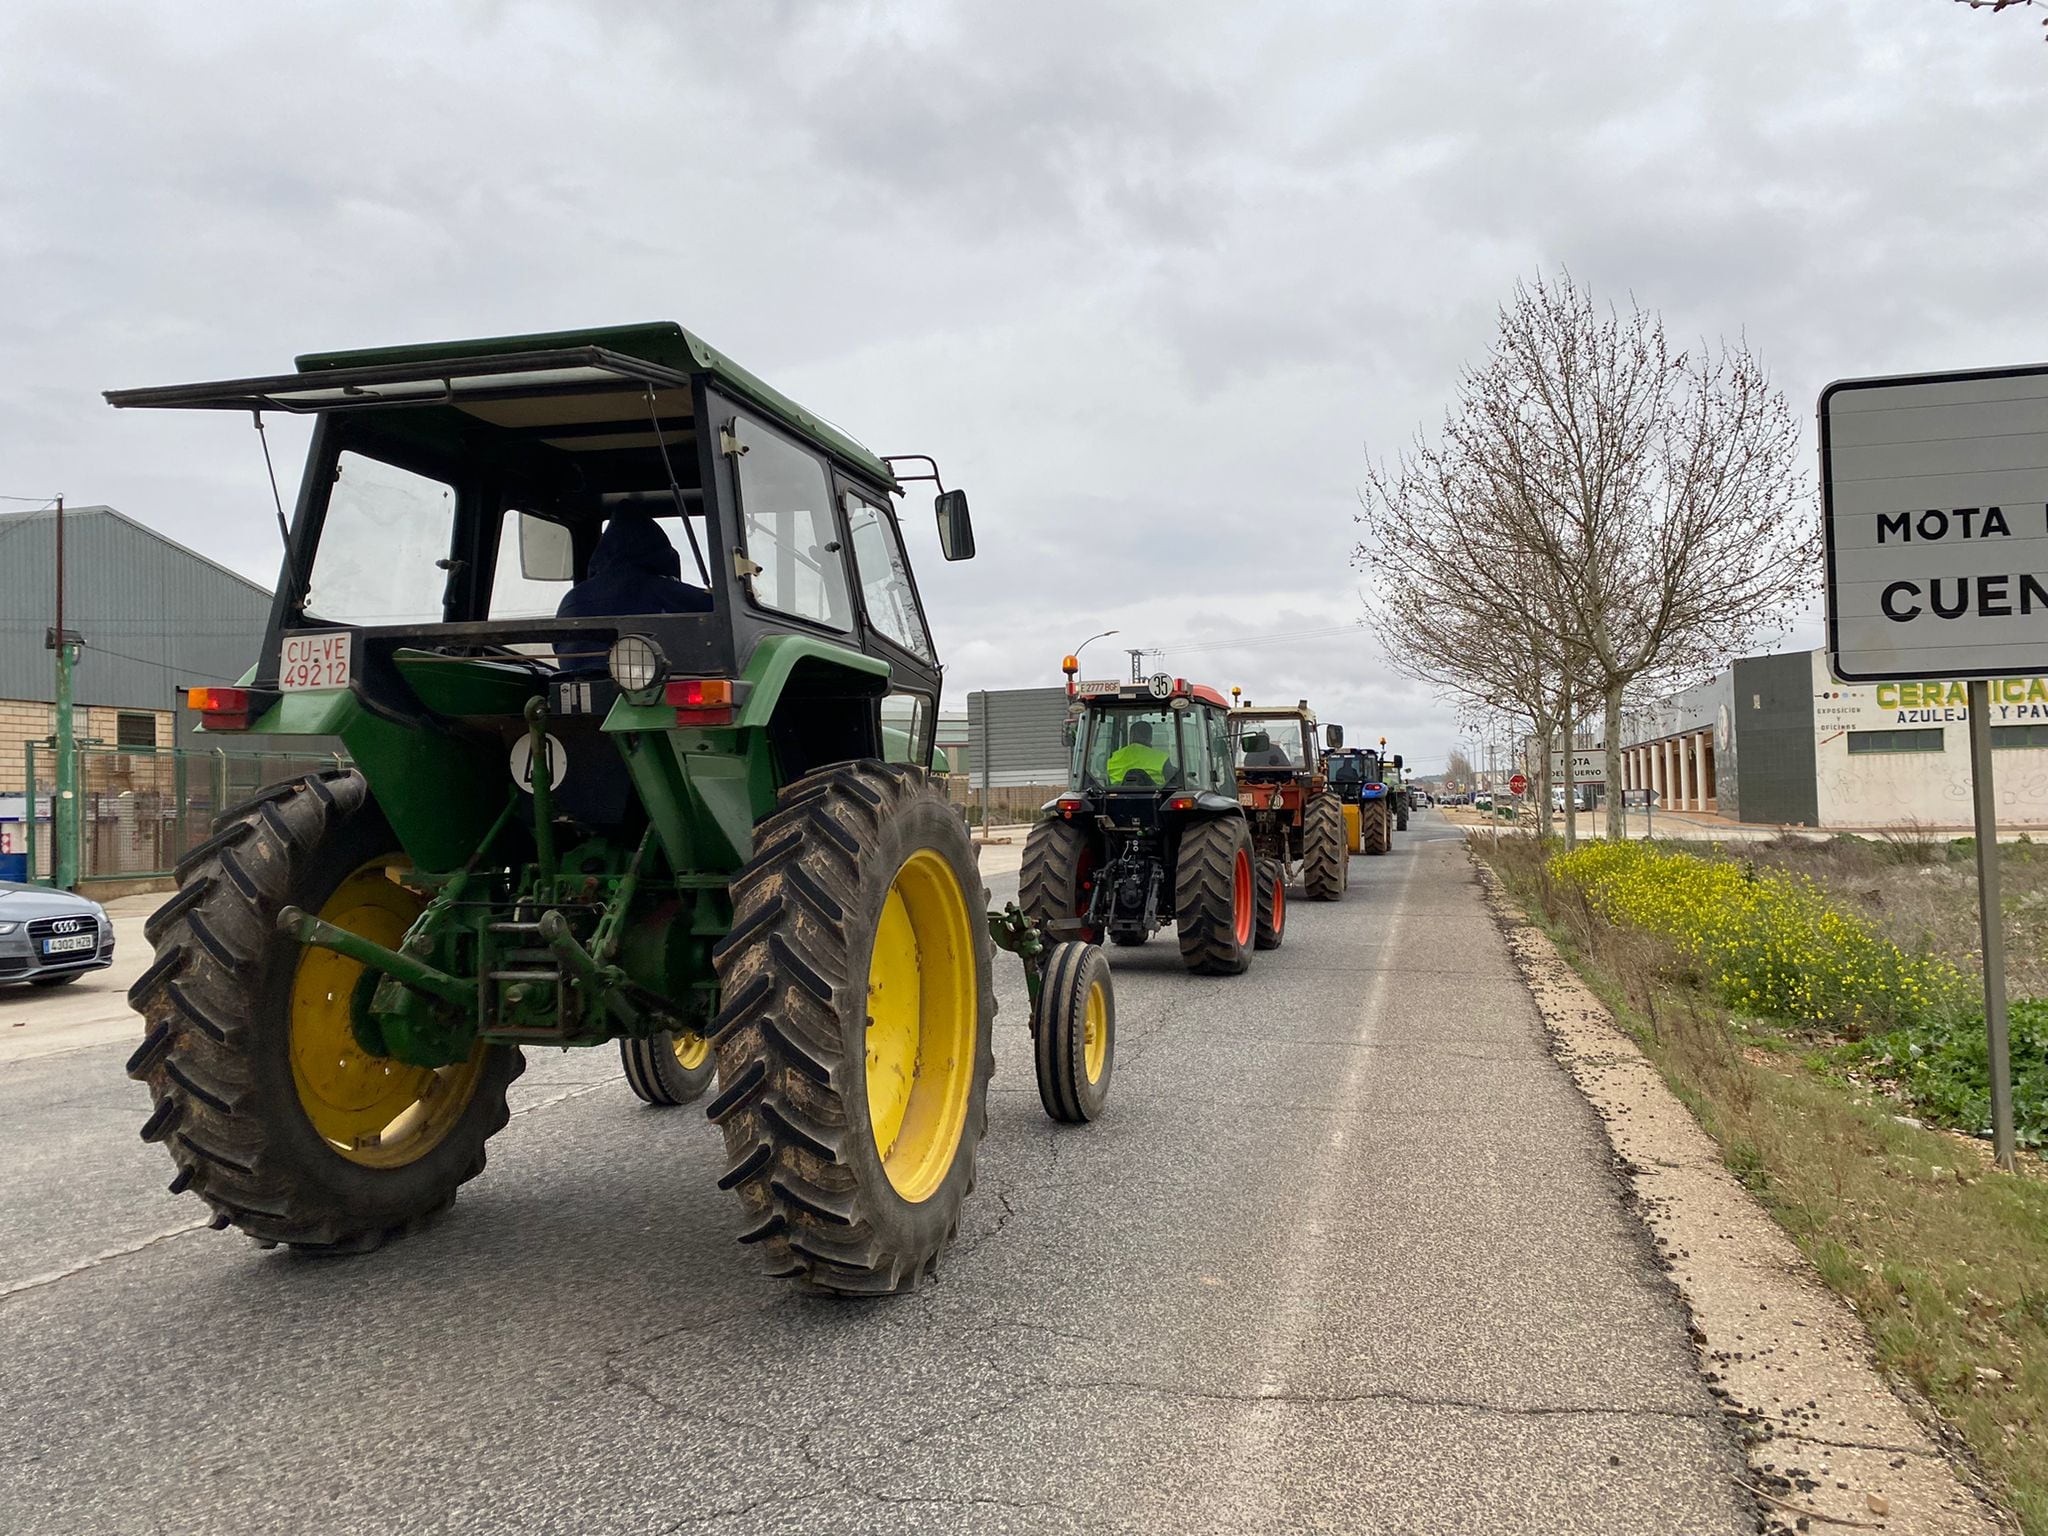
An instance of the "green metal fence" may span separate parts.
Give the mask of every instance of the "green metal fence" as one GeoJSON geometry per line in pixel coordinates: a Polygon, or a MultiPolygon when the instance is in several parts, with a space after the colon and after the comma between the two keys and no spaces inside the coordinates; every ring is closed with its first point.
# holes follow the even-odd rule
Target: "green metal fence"
{"type": "MultiPolygon", "coordinates": [[[[144,879],[168,874],[182,856],[210,834],[215,817],[270,784],[301,774],[347,763],[338,755],[173,748],[134,748],[94,745],[76,747],[80,801],[78,870],[80,882],[144,879]]],[[[56,773],[55,748],[47,742],[27,743],[23,813],[28,875],[36,881],[49,881],[55,863],[51,814],[56,773]]]]}

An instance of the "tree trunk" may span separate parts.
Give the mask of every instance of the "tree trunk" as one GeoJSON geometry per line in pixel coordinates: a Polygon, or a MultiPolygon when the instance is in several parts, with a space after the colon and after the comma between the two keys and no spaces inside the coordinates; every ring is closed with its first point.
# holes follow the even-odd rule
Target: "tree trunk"
{"type": "Polygon", "coordinates": [[[1539,838],[1546,841],[1552,836],[1553,816],[1551,797],[1550,745],[1553,738],[1554,722],[1544,717],[1537,717],[1533,722],[1533,737],[1537,745],[1538,760],[1536,764],[1535,783],[1537,791],[1537,830],[1539,838]]]}
{"type": "Polygon", "coordinates": [[[1604,698],[1604,772],[1606,783],[1606,839],[1618,841],[1625,837],[1625,826],[1621,772],[1621,748],[1620,739],[1624,684],[1619,680],[1609,682],[1604,698]]]}

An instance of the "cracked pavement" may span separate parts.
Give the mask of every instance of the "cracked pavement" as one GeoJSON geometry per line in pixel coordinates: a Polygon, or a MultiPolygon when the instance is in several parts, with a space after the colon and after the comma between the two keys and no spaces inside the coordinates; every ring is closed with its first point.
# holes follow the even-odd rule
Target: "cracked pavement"
{"type": "MultiPolygon", "coordinates": [[[[1456,830],[1425,814],[1389,857],[1357,860],[1345,902],[1291,902],[1288,942],[1238,979],[1186,977],[1169,934],[1114,952],[1120,1032],[1108,1115],[1093,1127],[1055,1128],[1036,1102],[1019,972],[1000,964],[996,1078],[978,1188],[936,1285],[888,1302],[807,1298],[758,1274],[718,1177],[719,1137],[695,1110],[650,1111],[630,1096],[609,1053],[534,1054],[485,1173],[432,1229],[359,1260],[305,1261],[212,1231],[172,1232],[203,1211],[164,1193],[169,1161],[135,1138],[146,1096],[120,1074],[127,1041],[0,1065],[0,1140],[12,1172],[0,1204],[0,1528],[69,1531],[1053,1532],[1754,1532],[1735,1430],[1699,1374],[1684,1311],[1624,1193],[1597,1118],[1550,1055],[1542,1023],[1472,876],[1456,830]]],[[[990,874],[996,901],[1014,892],[1015,874],[990,874]]]]}

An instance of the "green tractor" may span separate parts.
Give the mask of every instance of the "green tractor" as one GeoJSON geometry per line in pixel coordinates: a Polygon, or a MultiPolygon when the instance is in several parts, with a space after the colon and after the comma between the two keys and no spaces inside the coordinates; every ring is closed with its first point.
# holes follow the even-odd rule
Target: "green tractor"
{"type": "Polygon", "coordinates": [[[1083,1121],[1100,1111],[1113,1053],[1114,1001],[1100,950],[1054,940],[1015,909],[988,916],[965,822],[929,773],[941,675],[893,505],[905,482],[931,481],[944,556],[974,554],[965,494],[944,489],[931,459],[880,459],[677,326],[654,325],[308,356],[286,375],[108,394],[116,406],[308,413],[314,430],[262,654],[241,685],[188,690],[206,732],[339,737],[355,766],[279,783],[232,812],[178,866],[179,890],[146,925],[157,958],[130,992],[147,1031],[128,1068],[153,1094],[143,1138],[166,1145],[185,1189],[264,1246],[360,1252],[433,1216],[480,1170],[526,1048],[619,1044],[632,1090],[654,1105],[711,1098],[746,1230],[771,1271],[835,1293],[888,1293],[918,1284],[956,1234],[985,1122],[992,1053],[992,942],[1024,957],[1044,1098],[1056,1119],[1083,1121]]]}

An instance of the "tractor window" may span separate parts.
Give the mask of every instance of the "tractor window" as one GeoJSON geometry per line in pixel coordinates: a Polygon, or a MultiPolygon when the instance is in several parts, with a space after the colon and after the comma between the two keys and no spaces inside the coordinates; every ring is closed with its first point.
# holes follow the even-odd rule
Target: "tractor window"
{"type": "Polygon", "coordinates": [[[1227,791],[1234,791],[1235,785],[1231,755],[1229,722],[1227,716],[1219,710],[1211,709],[1204,712],[1206,729],[1209,740],[1209,754],[1214,773],[1212,787],[1227,791]]]}
{"type": "Polygon", "coordinates": [[[349,450],[338,457],[305,603],[306,613],[330,622],[365,625],[442,623],[456,508],[455,493],[450,485],[349,450]]]}
{"type": "Polygon", "coordinates": [[[488,616],[491,620],[545,617],[552,618],[571,583],[568,575],[555,580],[525,576],[522,567],[520,523],[523,514],[509,509],[502,518],[498,550],[493,571],[488,616]]]}
{"type": "Polygon", "coordinates": [[[736,460],[744,553],[752,563],[748,586],[756,604],[843,631],[851,629],[851,607],[841,547],[824,467],[818,459],[766,426],[745,417],[737,417],[732,428],[743,450],[736,460]]]}
{"type": "Polygon", "coordinates": [[[885,761],[929,767],[932,757],[932,735],[934,720],[930,699],[923,694],[897,693],[886,696],[881,705],[883,756],[885,761]]]}
{"type": "Polygon", "coordinates": [[[1239,766],[1251,768],[1301,768],[1307,763],[1302,722],[1296,717],[1281,716],[1270,718],[1240,718],[1236,723],[1236,760],[1239,766]]]}
{"type": "Polygon", "coordinates": [[[879,633],[928,663],[934,659],[894,517],[865,498],[850,494],[845,500],[852,545],[868,621],[879,633]]]}
{"type": "Polygon", "coordinates": [[[1103,710],[1091,712],[1084,766],[1084,788],[1150,788],[1182,784],[1185,759],[1179,736],[1180,713],[1164,707],[1154,710],[1103,710]]]}

